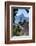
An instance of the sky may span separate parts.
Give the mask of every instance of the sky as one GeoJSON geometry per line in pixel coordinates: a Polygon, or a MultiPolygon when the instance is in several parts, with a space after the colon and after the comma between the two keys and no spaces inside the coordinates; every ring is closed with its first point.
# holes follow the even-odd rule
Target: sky
{"type": "Polygon", "coordinates": [[[26,13],[28,12],[24,9],[18,9],[18,11],[15,17],[15,23],[19,24],[17,23],[20,21],[20,17],[22,17],[22,21],[23,21],[25,16],[25,18],[29,18],[29,16],[31,13],[31,9],[29,9],[29,13],[26,13]],[[23,14],[23,15],[22,16],[22,14],[23,14]]]}
{"type": "Polygon", "coordinates": [[[25,9],[18,9],[18,11],[16,15],[17,16],[19,16],[23,13],[25,17],[29,17],[27,15],[27,13],[25,9]],[[25,15],[26,15],[27,16],[25,16],[25,15]]]}

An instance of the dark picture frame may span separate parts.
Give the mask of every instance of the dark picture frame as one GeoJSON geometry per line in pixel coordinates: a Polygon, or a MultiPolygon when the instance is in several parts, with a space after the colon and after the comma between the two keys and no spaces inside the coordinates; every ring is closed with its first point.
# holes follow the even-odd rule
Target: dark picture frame
{"type": "Polygon", "coordinates": [[[29,2],[18,2],[6,1],[5,4],[5,44],[10,44],[23,43],[30,43],[35,42],[35,3],[29,2]],[[12,5],[28,5],[32,6],[33,11],[32,12],[32,40],[18,40],[14,41],[10,40],[10,11],[9,6],[12,5]]]}

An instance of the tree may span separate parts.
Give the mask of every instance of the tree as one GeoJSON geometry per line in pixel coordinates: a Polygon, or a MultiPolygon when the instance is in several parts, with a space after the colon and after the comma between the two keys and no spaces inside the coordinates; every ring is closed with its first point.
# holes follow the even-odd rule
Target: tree
{"type": "Polygon", "coordinates": [[[15,22],[15,17],[17,13],[18,12],[15,12],[19,10],[16,8],[14,8],[13,11],[13,23],[15,23],[14,20],[15,22]]]}
{"type": "Polygon", "coordinates": [[[15,28],[13,30],[13,36],[20,36],[20,31],[22,30],[18,27],[20,26],[15,26],[15,28]],[[19,32],[19,33],[18,34],[18,32],[19,32]]]}
{"type": "Polygon", "coordinates": [[[25,8],[25,9],[27,12],[28,13],[29,13],[29,9],[25,8]]]}

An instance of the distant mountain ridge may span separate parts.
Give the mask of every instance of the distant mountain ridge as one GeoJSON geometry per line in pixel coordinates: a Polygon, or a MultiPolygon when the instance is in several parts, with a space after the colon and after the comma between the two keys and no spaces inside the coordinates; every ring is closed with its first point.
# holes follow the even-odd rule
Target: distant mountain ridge
{"type": "MultiPolygon", "coordinates": [[[[23,22],[24,20],[29,21],[29,17],[26,17],[23,15],[23,13],[21,15],[18,16],[17,15],[15,21],[17,20],[18,21],[18,24],[20,21],[23,22]],[[17,19],[18,19],[18,20],[17,19]]],[[[15,22],[16,24],[17,22],[15,22]]]]}

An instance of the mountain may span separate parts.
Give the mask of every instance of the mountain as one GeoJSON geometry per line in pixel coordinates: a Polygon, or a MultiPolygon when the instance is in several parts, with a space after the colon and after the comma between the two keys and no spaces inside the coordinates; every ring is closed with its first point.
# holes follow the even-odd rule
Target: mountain
{"type": "Polygon", "coordinates": [[[18,24],[19,22],[23,22],[25,19],[27,23],[28,20],[29,22],[29,18],[24,16],[23,12],[21,15],[15,17],[15,23],[18,24]]]}

